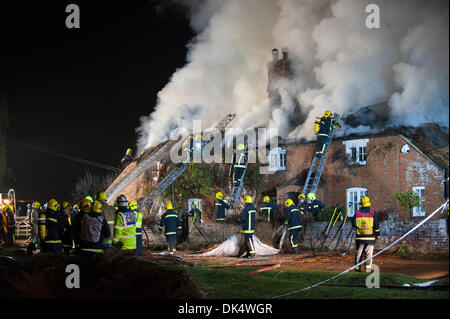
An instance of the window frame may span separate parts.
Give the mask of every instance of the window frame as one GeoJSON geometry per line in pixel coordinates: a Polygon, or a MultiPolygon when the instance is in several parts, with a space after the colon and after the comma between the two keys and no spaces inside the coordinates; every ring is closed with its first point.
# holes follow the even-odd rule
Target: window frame
{"type": "Polygon", "coordinates": [[[420,197],[420,206],[417,206],[413,207],[412,212],[412,217],[422,217],[426,216],[426,201],[425,190],[425,186],[416,186],[412,188],[412,191],[420,197]],[[423,191],[423,196],[421,196],[420,192],[419,193],[419,194],[416,192],[419,191],[423,191]],[[423,212],[422,210],[423,207],[423,212]],[[423,205],[422,203],[423,201],[423,205]]]}
{"type": "Polygon", "coordinates": [[[283,149],[279,147],[270,150],[268,155],[269,165],[269,170],[272,171],[285,171],[287,168],[286,150],[283,149]],[[284,163],[284,166],[279,165],[284,163]]]}
{"type": "Polygon", "coordinates": [[[367,146],[369,142],[369,139],[358,139],[354,140],[349,140],[341,142],[345,145],[345,150],[346,154],[349,159],[349,165],[355,165],[353,164],[363,165],[367,165],[367,146]],[[362,154],[364,154],[364,160],[360,160],[362,154]]]}
{"type": "Polygon", "coordinates": [[[354,197],[350,198],[350,194],[352,193],[356,193],[357,195],[356,202],[356,206],[354,205],[349,209],[348,218],[353,217],[356,212],[360,207],[360,201],[362,196],[368,196],[368,190],[367,188],[359,187],[352,187],[346,189],[346,207],[348,207],[350,201],[354,203],[355,203],[355,201],[354,197]],[[365,192],[362,195],[361,192],[365,192]]]}

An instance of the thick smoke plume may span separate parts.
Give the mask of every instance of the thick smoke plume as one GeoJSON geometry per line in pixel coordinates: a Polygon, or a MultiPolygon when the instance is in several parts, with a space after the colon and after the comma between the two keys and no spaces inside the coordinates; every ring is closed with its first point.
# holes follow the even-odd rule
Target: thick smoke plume
{"type": "MultiPolygon", "coordinates": [[[[380,29],[366,28],[366,6],[374,1],[350,0],[206,0],[202,1],[174,0],[175,5],[185,6],[188,10],[192,27],[198,35],[190,42],[186,65],[174,73],[169,83],[158,94],[158,103],[153,113],[141,119],[139,147],[140,151],[186,129],[192,129],[192,119],[201,120],[205,128],[217,122],[228,113],[238,113],[233,125],[243,128],[262,126],[278,127],[280,134],[285,137],[313,139],[313,119],[329,109],[340,114],[356,111],[365,106],[388,101],[390,125],[418,125],[428,122],[448,122],[449,88],[449,24],[448,1],[380,0],[376,1],[380,9],[380,29]],[[276,83],[281,98],[276,104],[270,102],[267,93],[267,64],[272,58],[272,48],[287,48],[293,75],[276,83]]],[[[370,126],[362,126],[355,131],[370,131],[370,126]]],[[[355,132],[354,129],[344,127],[343,134],[355,132]]]]}

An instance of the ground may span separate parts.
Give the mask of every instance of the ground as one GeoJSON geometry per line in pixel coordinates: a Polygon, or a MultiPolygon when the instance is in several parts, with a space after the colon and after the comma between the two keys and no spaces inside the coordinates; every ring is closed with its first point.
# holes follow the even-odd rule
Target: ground
{"type": "MultiPolygon", "coordinates": [[[[106,262],[93,265],[76,256],[66,256],[60,257],[37,254],[31,257],[26,255],[24,247],[16,247],[0,250],[0,297],[15,298],[144,298],[182,299],[217,298],[241,299],[254,298],[258,299],[275,297],[304,288],[334,276],[347,269],[353,265],[353,256],[327,251],[317,252],[315,257],[308,250],[298,255],[283,253],[273,256],[248,259],[233,257],[200,257],[196,251],[179,250],[175,257],[165,256],[164,251],[146,249],[143,258],[119,253],[110,253],[106,262]],[[83,275],[81,280],[82,289],[68,291],[64,285],[66,276],[65,267],[74,263],[80,265],[83,275]],[[248,273],[273,264],[273,269],[253,274],[248,273]]],[[[381,268],[380,289],[368,289],[365,285],[368,274],[351,272],[332,280],[321,286],[284,296],[281,298],[349,298],[392,299],[397,298],[408,299],[441,298],[448,299],[448,271],[449,267],[448,254],[403,257],[392,253],[377,256],[373,262],[381,268]],[[438,280],[432,287],[420,288],[405,288],[404,284],[422,283],[434,279],[438,280]]]]}

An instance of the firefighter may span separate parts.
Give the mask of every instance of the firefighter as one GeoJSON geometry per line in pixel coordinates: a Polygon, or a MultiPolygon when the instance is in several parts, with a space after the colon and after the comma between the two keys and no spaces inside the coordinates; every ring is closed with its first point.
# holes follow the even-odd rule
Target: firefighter
{"type": "Polygon", "coordinates": [[[42,221],[42,215],[45,215],[45,224],[40,224],[41,227],[44,226],[44,229],[40,229],[40,231],[43,231],[45,235],[44,243],[45,243],[43,252],[47,253],[51,253],[61,255],[62,241],[61,241],[64,230],[68,227],[68,223],[67,219],[63,218],[58,211],[60,207],[59,203],[54,199],[52,199],[48,202],[45,214],[41,214],[41,223],[42,221]]]}
{"type": "Polygon", "coordinates": [[[121,163],[122,167],[126,167],[132,160],[133,162],[132,149],[130,148],[128,148],[125,154],[121,160],[121,163]]]}
{"type": "Polygon", "coordinates": [[[130,252],[135,254],[136,246],[136,213],[128,208],[128,200],[125,195],[120,195],[117,199],[118,210],[116,214],[115,219],[113,241],[113,245],[122,249],[130,252]]]}
{"type": "Polygon", "coordinates": [[[245,145],[243,144],[239,144],[235,155],[235,162],[233,166],[233,185],[235,186],[239,186],[243,178],[243,176],[246,166],[246,160],[245,145]]]}
{"type": "Polygon", "coordinates": [[[301,221],[301,214],[299,210],[295,205],[292,199],[287,199],[285,202],[286,211],[285,209],[285,224],[287,225],[289,232],[289,240],[292,248],[295,254],[298,254],[298,246],[299,234],[302,228],[301,221]]]}
{"type": "Polygon", "coordinates": [[[271,204],[270,201],[270,197],[266,195],[263,199],[263,205],[260,209],[260,213],[259,211],[260,216],[262,216],[265,221],[270,222],[275,222],[275,216],[279,207],[275,204],[271,204]]]}
{"type": "Polygon", "coordinates": [[[199,210],[198,205],[196,201],[195,200],[192,204],[192,207],[188,214],[188,216],[193,216],[193,223],[198,224],[202,223],[202,212],[199,210]]]}
{"type": "Polygon", "coordinates": [[[177,236],[178,232],[182,229],[182,225],[177,212],[173,209],[173,205],[169,202],[166,206],[166,212],[162,215],[159,228],[159,232],[161,233],[163,228],[165,229],[165,233],[168,244],[168,251],[169,255],[174,255],[176,250],[177,236]]]}
{"type": "Polygon", "coordinates": [[[138,210],[138,206],[136,201],[130,201],[129,204],[129,209],[136,213],[136,254],[141,256],[143,255],[142,234],[142,223],[143,217],[142,213],[138,210]]]}
{"type": "Polygon", "coordinates": [[[216,221],[219,222],[224,221],[226,216],[226,210],[229,209],[230,209],[230,205],[223,200],[223,193],[221,192],[217,192],[216,195],[215,209],[216,221]]]}
{"type": "Polygon", "coordinates": [[[30,224],[32,225],[32,238],[30,248],[32,251],[36,249],[40,244],[40,240],[38,234],[38,220],[39,216],[42,212],[41,204],[37,201],[32,203],[32,209],[29,216],[30,220],[30,224]]]}
{"type": "Polygon", "coordinates": [[[241,218],[242,228],[241,232],[244,236],[247,251],[246,258],[254,258],[256,253],[255,248],[253,241],[253,236],[255,229],[255,224],[256,210],[252,203],[253,202],[252,197],[247,195],[245,198],[245,205],[243,210],[241,214],[241,218]]]}
{"type": "Polygon", "coordinates": [[[62,202],[61,205],[61,210],[60,212],[62,217],[67,220],[68,224],[62,236],[62,245],[63,253],[67,255],[70,255],[71,250],[75,248],[74,245],[72,229],[71,208],[68,202],[62,202]]]}
{"type": "MultiPolygon", "coordinates": [[[[377,214],[371,207],[370,199],[366,196],[363,196],[360,203],[362,208],[358,209],[352,219],[352,226],[356,228],[356,234],[355,239],[356,247],[355,264],[359,263],[369,257],[371,259],[365,264],[366,272],[371,272],[372,258],[375,243],[380,239],[380,232],[377,214]]],[[[361,267],[357,266],[354,271],[361,272],[361,267]]]]}
{"type": "Polygon", "coordinates": [[[325,206],[323,203],[316,199],[316,197],[314,193],[308,193],[307,198],[306,208],[306,212],[311,214],[315,217],[325,206]]]}
{"type": "Polygon", "coordinates": [[[334,128],[340,127],[340,123],[336,121],[332,118],[332,111],[326,110],[320,120],[316,120],[315,125],[318,129],[314,129],[317,131],[317,140],[315,152],[316,156],[320,157],[323,153],[326,147],[327,140],[329,135],[334,128]]]}
{"type": "Polygon", "coordinates": [[[104,242],[103,244],[105,249],[106,249],[112,246],[113,241],[112,236],[114,232],[114,224],[115,220],[116,210],[115,208],[107,204],[107,196],[105,192],[99,192],[96,197],[97,201],[101,203],[103,207],[102,212],[103,216],[106,218],[109,228],[111,236],[109,238],[105,238],[104,242]]]}
{"type": "Polygon", "coordinates": [[[76,217],[74,221],[74,226],[78,235],[78,242],[81,255],[93,261],[98,261],[102,260],[104,254],[103,243],[104,238],[108,238],[111,236],[108,224],[106,219],[102,212],[103,204],[99,201],[95,201],[91,207],[90,203],[84,198],[80,203],[81,212],[76,217]]]}
{"type": "Polygon", "coordinates": [[[5,205],[6,218],[7,224],[7,240],[9,245],[13,245],[15,242],[15,232],[16,224],[14,212],[14,209],[12,205],[5,205]]]}
{"type": "Polygon", "coordinates": [[[92,196],[89,195],[84,198],[87,199],[90,201],[91,205],[91,207],[94,202],[94,200],[92,196]]]}
{"type": "Polygon", "coordinates": [[[84,214],[89,214],[92,210],[92,205],[89,199],[83,198],[77,206],[78,207],[78,211],[76,215],[71,219],[73,224],[73,230],[72,232],[74,241],[75,249],[75,253],[80,255],[81,251],[81,245],[80,241],[81,235],[81,221],[83,217],[84,214]]]}
{"type": "Polygon", "coordinates": [[[4,241],[7,242],[8,238],[8,234],[7,219],[7,206],[2,204],[0,212],[1,216],[1,228],[0,232],[4,241]]]}

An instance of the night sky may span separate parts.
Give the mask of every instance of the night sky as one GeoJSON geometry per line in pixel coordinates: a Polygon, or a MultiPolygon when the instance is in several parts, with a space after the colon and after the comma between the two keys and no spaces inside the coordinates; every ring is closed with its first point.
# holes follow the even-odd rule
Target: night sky
{"type": "MultiPolygon", "coordinates": [[[[102,1],[60,1],[51,6],[49,2],[40,1],[28,2],[9,1],[0,3],[0,94],[5,95],[8,103],[9,123],[7,138],[73,156],[108,165],[117,167],[127,147],[135,148],[137,137],[135,130],[139,125],[140,116],[149,115],[156,102],[157,92],[163,88],[175,70],[185,64],[187,51],[186,46],[193,35],[183,8],[165,5],[163,11],[159,10],[159,1],[145,1],[110,2],[102,1]],[[65,8],[71,2],[80,6],[81,29],[66,29],[65,22],[67,15],[65,8]]],[[[103,174],[109,171],[82,164],[7,142],[7,164],[15,177],[8,180],[11,187],[15,187],[17,199],[46,201],[52,197],[62,200],[70,199],[70,192],[79,177],[88,169],[95,174],[103,174]]]]}

